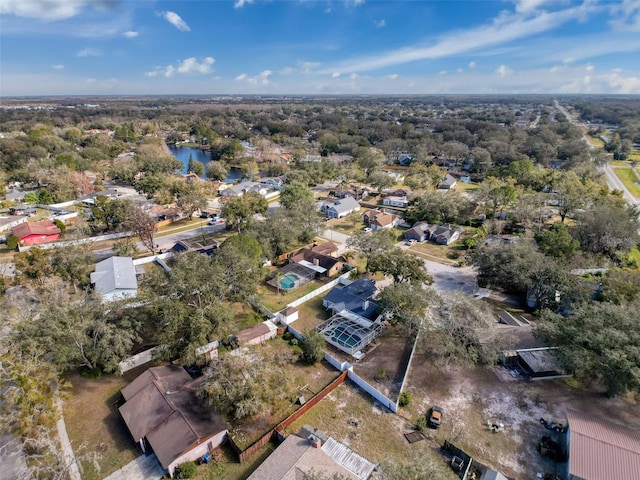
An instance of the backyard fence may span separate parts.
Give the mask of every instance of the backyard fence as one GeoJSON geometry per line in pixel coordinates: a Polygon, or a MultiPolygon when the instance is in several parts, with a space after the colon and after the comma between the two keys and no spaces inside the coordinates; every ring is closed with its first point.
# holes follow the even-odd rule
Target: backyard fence
{"type": "Polygon", "coordinates": [[[296,307],[321,294],[329,290],[339,283],[344,283],[344,282],[351,272],[346,272],[330,282],[312,291],[300,298],[288,304],[287,307],[296,307]]]}
{"type": "MultiPolygon", "coordinates": [[[[337,359],[325,351],[324,358],[330,365],[342,372],[347,372],[348,378],[360,388],[374,398],[374,399],[394,413],[396,413],[398,408],[397,401],[395,402],[391,400],[384,394],[378,390],[355,373],[351,364],[347,362],[341,362],[337,359]]],[[[299,340],[304,336],[289,324],[288,330],[293,336],[299,340]]]]}
{"type": "MultiPolygon", "coordinates": [[[[409,375],[412,362],[418,343],[419,333],[416,336],[409,358],[407,362],[404,375],[401,384],[399,392],[403,392],[407,379],[409,375]]],[[[398,406],[396,403],[396,412],[398,406]]],[[[399,398],[398,401],[399,403],[399,398]]]]}
{"type": "Polygon", "coordinates": [[[344,371],[335,379],[310,399],[303,405],[289,416],[282,421],[274,428],[260,438],[244,450],[243,450],[236,444],[231,436],[228,436],[229,443],[238,456],[240,464],[245,461],[259,450],[270,441],[275,438],[281,438],[281,434],[283,430],[292,424],[310,409],[346,380],[348,372],[344,371]]]}
{"type": "Polygon", "coordinates": [[[149,362],[153,360],[157,354],[164,346],[160,345],[144,351],[126,359],[120,362],[119,363],[119,369],[121,375],[128,371],[149,362]]]}

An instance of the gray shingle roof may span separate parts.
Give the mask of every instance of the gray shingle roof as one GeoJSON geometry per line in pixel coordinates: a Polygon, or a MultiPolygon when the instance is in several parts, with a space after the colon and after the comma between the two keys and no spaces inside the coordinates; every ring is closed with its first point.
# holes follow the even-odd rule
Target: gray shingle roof
{"type": "Polygon", "coordinates": [[[114,256],[100,262],[96,266],[96,270],[91,275],[91,283],[95,285],[95,289],[102,294],[106,294],[117,289],[137,289],[137,279],[134,265],[131,257],[120,257],[114,256]]]}

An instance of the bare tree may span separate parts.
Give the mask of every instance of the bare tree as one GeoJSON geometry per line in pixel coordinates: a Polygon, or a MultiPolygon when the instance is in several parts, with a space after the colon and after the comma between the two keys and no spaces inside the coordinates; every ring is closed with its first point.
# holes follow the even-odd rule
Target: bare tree
{"type": "Polygon", "coordinates": [[[132,204],[129,216],[129,228],[138,236],[145,247],[155,254],[155,244],[154,240],[156,229],[156,225],[155,221],[148,212],[143,209],[140,205],[132,204]]]}

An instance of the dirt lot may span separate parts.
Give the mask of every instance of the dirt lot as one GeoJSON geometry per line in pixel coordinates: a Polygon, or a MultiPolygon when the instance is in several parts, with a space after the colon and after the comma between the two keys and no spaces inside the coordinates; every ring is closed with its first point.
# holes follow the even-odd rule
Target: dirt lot
{"type": "Polygon", "coordinates": [[[400,388],[412,347],[412,341],[403,337],[395,327],[386,327],[382,335],[374,340],[362,359],[358,361],[338,349],[328,346],[331,355],[343,361],[347,361],[353,365],[355,373],[362,377],[369,383],[392,400],[396,400],[400,392],[400,388]]]}
{"type": "Polygon", "coordinates": [[[535,449],[536,444],[542,436],[551,433],[538,422],[541,417],[558,422],[565,422],[564,412],[568,409],[580,410],[609,421],[640,428],[640,405],[629,399],[607,399],[602,391],[595,388],[588,390],[576,387],[573,381],[559,380],[545,380],[532,382],[516,381],[502,367],[492,367],[469,369],[460,368],[444,370],[436,368],[423,354],[418,354],[414,359],[409,376],[407,390],[413,394],[413,400],[407,409],[402,409],[400,413],[412,421],[436,404],[445,409],[443,425],[440,430],[430,430],[430,436],[440,444],[446,438],[480,461],[515,479],[534,479],[537,472],[556,472],[556,466],[553,462],[540,456],[535,449]],[[505,425],[504,432],[492,433],[486,422],[497,420],[505,425]]]}

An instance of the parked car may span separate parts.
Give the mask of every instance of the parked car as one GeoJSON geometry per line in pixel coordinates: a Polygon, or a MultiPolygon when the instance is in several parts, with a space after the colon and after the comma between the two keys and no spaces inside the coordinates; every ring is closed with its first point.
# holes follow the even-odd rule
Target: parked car
{"type": "Polygon", "coordinates": [[[218,225],[224,223],[224,220],[221,218],[216,216],[210,220],[209,220],[208,224],[211,225],[218,225]]]}
{"type": "Polygon", "coordinates": [[[438,406],[432,406],[429,418],[429,422],[428,422],[430,427],[436,429],[440,427],[442,421],[442,417],[444,412],[443,408],[438,406]]]}

